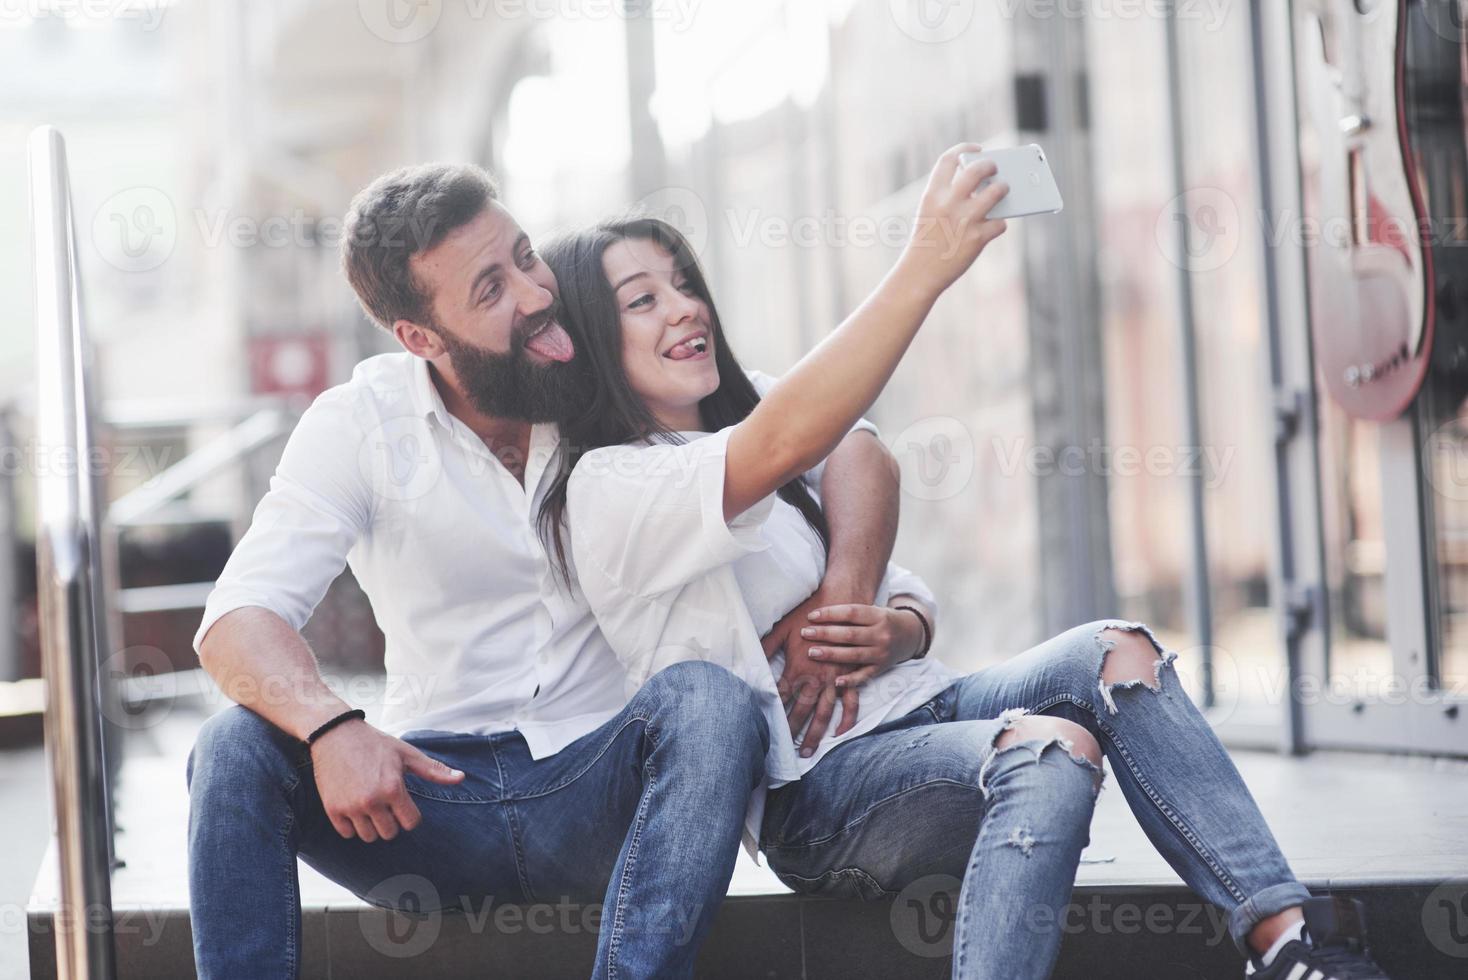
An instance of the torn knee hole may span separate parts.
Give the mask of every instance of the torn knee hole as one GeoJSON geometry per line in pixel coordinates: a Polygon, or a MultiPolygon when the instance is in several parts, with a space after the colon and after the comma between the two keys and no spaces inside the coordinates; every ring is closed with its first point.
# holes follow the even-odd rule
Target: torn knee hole
{"type": "Polygon", "coordinates": [[[1104,779],[1100,747],[1091,734],[1078,724],[1061,719],[1029,715],[1025,709],[1008,709],[999,716],[1005,723],[995,737],[991,752],[981,768],[978,779],[978,789],[987,795],[987,778],[994,761],[1006,753],[1024,749],[1032,753],[1034,763],[1039,763],[1046,749],[1056,745],[1067,754],[1071,761],[1092,772],[1093,792],[1099,793],[1104,779]]]}
{"type": "Polygon", "coordinates": [[[1102,761],[1101,750],[1093,735],[1082,726],[1071,721],[1055,717],[1025,714],[1007,717],[1000,715],[1007,722],[993,743],[996,751],[1002,751],[1021,741],[1043,740],[1046,744],[1057,743],[1077,761],[1085,760],[1096,766],[1100,766],[1102,761]]]}
{"type": "Polygon", "coordinates": [[[1098,685],[1103,702],[1111,714],[1118,714],[1112,691],[1141,686],[1155,694],[1162,691],[1162,670],[1176,657],[1175,653],[1166,650],[1147,627],[1139,623],[1116,622],[1109,625],[1097,633],[1096,638],[1101,646],[1102,656],[1098,685]]]}

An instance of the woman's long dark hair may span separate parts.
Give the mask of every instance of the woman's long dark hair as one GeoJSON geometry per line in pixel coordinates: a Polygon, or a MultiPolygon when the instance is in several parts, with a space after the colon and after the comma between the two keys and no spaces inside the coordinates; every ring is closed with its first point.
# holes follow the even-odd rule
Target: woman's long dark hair
{"type": "MultiPolygon", "coordinates": [[[[570,584],[563,537],[569,476],[582,455],[593,449],[642,439],[675,443],[683,440],[658,422],[631,384],[622,361],[623,342],[618,301],[605,273],[602,256],[611,245],[628,238],[654,242],[670,254],[692,290],[708,307],[719,387],[698,404],[704,429],[714,432],[744,420],[759,402],[759,395],[738,362],[726,338],[704,276],[691,246],[675,227],[657,218],[638,217],[607,221],[586,230],[556,238],[540,250],[558,280],[561,322],[574,339],[578,357],[586,360],[594,392],[578,415],[561,425],[563,451],[559,469],[537,515],[539,534],[561,577],[570,584]]],[[[800,511],[826,547],[830,547],[828,529],[821,507],[798,476],[780,488],[777,495],[800,511]]]]}

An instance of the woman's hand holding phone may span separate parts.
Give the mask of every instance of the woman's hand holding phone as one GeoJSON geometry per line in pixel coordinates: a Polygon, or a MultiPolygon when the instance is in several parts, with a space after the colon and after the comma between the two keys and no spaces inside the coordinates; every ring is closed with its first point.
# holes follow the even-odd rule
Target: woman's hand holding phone
{"type": "Polygon", "coordinates": [[[1009,189],[997,179],[976,194],[978,183],[997,172],[990,160],[962,168],[959,154],[979,151],[977,144],[967,143],[953,146],[938,159],[922,196],[911,237],[898,262],[873,293],[839,326],[779,380],[729,436],[725,457],[724,517],[731,520],[827,456],[881,392],[940,294],[970,267],[985,246],[1005,231],[1006,223],[987,214],[1009,189]]]}
{"type": "Polygon", "coordinates": [[[893,272],[934,300],[969,268],[986,246],[1006,230],[1007,224],[1003,219],[989,218],[988,214],[1008,192],[1008,185],[997,179],[976,194],[979,184],[997,173],[997,166],[991,160],[982,160],[970,166],[962,166],[960,154],[979,153],[979,144],[967,143],[953,146],[941,156],[933,168],[918,207],[912,234],[893,272]]]}

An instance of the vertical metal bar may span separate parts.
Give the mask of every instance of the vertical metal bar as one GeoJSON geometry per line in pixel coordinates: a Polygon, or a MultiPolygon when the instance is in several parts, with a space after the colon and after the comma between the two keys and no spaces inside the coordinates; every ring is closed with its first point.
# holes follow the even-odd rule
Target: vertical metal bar
{"type": "MultiPolygon", "coordinates": [[[[1285,346],[1302,341],[1308,346],[1309,319],[1297,314],[1308,301],[1299,253],[1284,254],[1288,246],[1266,247],[1263,264],[1270,378],[1280,425],[1274,453],[1276,484],[1276,569],[1272,585],[1283,636],[1289,693],[1295,691],[1302,664],[1302,647],[1310,630],[1324,631],[1323,617],[1314,613],[1325,608],[1322,582],[1306,583],[1297,552],[1297,539],[1307,533],[1308,521],[1297,524],[1294,513],[1298,505],[1292,471],[1293,460],[1303,452],[1313,466],[1313,396],[1309,367],[1302,383],[1292,376],[1285,346]],[[1281,280],[1289,280],[1294,309],[1286,313],[1281,280]],[[1288,328],[1304,332],[1305,338],[1286,338],[1288,328]]],[[[1293,104],[1294,84],[1288,14],[1267,24],[1260,0],[1250,0],[1252,62],[1254,83],[1258,175],[1261,207],[1266,215],[1284,216],[1298,200],[1298,173],[1293,113],[1280,113],[1276,104],[1293,104]],[[1277,52],[1281,44],[1290,55],[1281,68],[1277,52]]],[[[1282,749],[1292,755],[1305,751],[1303,712],[1297,699],[1290,695],[1285,702],[1286,717],[1282,749]]],[[[1301,489],[1307,497],[1314,484],[1308,482],[1301,489]]]]}
{"type": "Polygon", "coordinates": [[[39,469],[37,507],[37,551],[43,669],[47,687],[45,739],[51,765],[60,863],[60,908],[54,920],[60,980],[110,980],[115,974],[110,885],[110,824],[99,699],[98,567],[99,523],[87,461],[89,453],[83,331],[80,316],[72,220],[64,143],[58,131],[44,126],[30,135],[29,152],[38,336],[37,441],[45,459],[57,462],[39,469]],[[58,465],[67,458],[77,465],[58,465]]]}
{"type": "MultiPolygon", "coordinates": [[[[20,649],[16,625],[19,621],[15,524],[16,520],[14,482],[20,466],[0,465],[0,623],[6,624],[0,630],[0,682],[20,679],[21,674],[20,649]]],[[[14,446],[14,433],[9,406],[0,406],[0,452],[9,453],[14,446]]]]}
{"type": "Polygon", "coordinates": [[[656,88],[655,41],[656,20],[653,14],[651,0],[626,0],[625,27],[631,160],[630,171],[632,198],[636,200],[667,186],[667,161],[658,126],[650,111],[649,102],[656,88]]]}
{"type": "MultiPolygon", "coordinates": [[[[1200,471],[1189,477],[1189,537],[1192,559],[1187,594],[1190,617],[1195,625],[1201,651],[1202,699],[1204,707],[1215,704],[1211,648],[1214,639],[1209,581],[1204,473],[1200,471]]],[[[1177,280],[1179,301],[1179,328],[1185,438],[1189,446],[1201,448],[1203,444],[1198,385],[1196,328],[1190,268],[1182,262],[1177,280]]],[[[1179,195],[1188,190],[1184,150],[1184,115],[1181,102],[1180,31],[1175,1],[1167,5],[1166,28],[1167,83],[1174,187],[1179,195]]],[[[1177,222],[1178,249],[1175,254],[1185,257],[1192,255],[1190,221],[1186,216],[1177,222]]]]}
{"type": "MultiPolygon", "coordinates": [[[[1065,204],[1066,221],[1027,224],[1022,239],[1033,426],[1036,444],[1060,451],[1073,447],[1090,459],[1090,448],[1106,443],[1104,374],[1097,255],[1093,143],[1090,135],[1084,19],[1022,13],[1014,19],[1014,66],[1017,76],[1043,79],[1043,112],[1030,119],[1018,118],[1019,142],[1027,142],[1031,134],[1046,146],[1065,204]]],[[[1066,465],[1036,476],[1036,489],[1041,517],[1039,535],[1043,635],[1052,635],[1079,623],[1117,615],[1106,478],[1098,467],[1086,464],[1077,471],[1066,465]]]]}

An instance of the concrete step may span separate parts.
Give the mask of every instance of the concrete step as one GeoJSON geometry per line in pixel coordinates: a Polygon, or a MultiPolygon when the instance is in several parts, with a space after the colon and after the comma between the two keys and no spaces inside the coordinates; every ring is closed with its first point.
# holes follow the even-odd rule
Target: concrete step
{"type": "MultiPolygon", "coordinates": [[[[1299,878],[1317,894],[1342,894],[1366,901],[1377,957],[1401,980],[1468,977],[1468,767],[1460,761],[1329,752],[1297,758],[1239,750],[1232,755],[1299,878]]],[[[954,883],[930,880],[889,902],[846,902],[794,896],[769,871],[741,855],[727,899],[700,959],[700,977],[913,978],[949,976],[953,898],[928,887],[954,883]]],[[[588,975],[596,939],[589,910],[473,906],[467,912],[416,921],[370,908],[350,892],[301,865],[304,976],[361,979],[398,976],[573,977],[588,975]]],[[[1080,980],[1240,978],[1243,967],[1217,910],[1197,900],[1145,837],[1109,773],[1091,828],[1091,844],[1082,858],[1056,977],[1080,980]]],[[[124,977],[192,977],[186,858],[187,797],[182,766],[203,715],[177,708],[131,735],[119,786],[117,855],[127,863],[112,876],[119,962],[124,977]]],[[[37,878],[27,914],[32,977],[42,980],[55,975],[56,853],[53,841],[37,878]]]]}
{"type": "MultiPolygon", "coordinates": [[[[303,911],[302,977],[377,980],[425,976],[554,980],[589,976],[597,938],[592,913],[580,906],[484,906],[463,913],[415,918],[366,907],[334,908],[315,906],[303,911]]],[[[697,976],[706,980],[898,978],[947,978],[951,968],[951,904],[943,892],[886,901],[832,901],[788,895],[729,897],[700,956],[697,976]]],[[[1056,980],[1238,980],[1244,969],[1219,912],[1180,888],[1078,888],[1066,917],[1056,980]]],[[[1373,935],[1391,938],[1375,948],[1377,958],[1392,976],[1406,980],[1459,980],[1468,974],[1468,942],[1456,942],[1447,928],[1433,936],[1422,927],[1435,890],[1421,885],[1377,885],[1334,892],[1365,901],[1373,935]]],[[[190,919],[185,908],[138,908],[115,913],[116,943],[120,978],[193,978],[190,919]]],[[[34,913],[29,928],[32,980],[49,980],[57,975],[50,916],[34,913]]],[[[1462,882],[1451,897],[1463,901],[1468,885],[1462,882]]]]}

